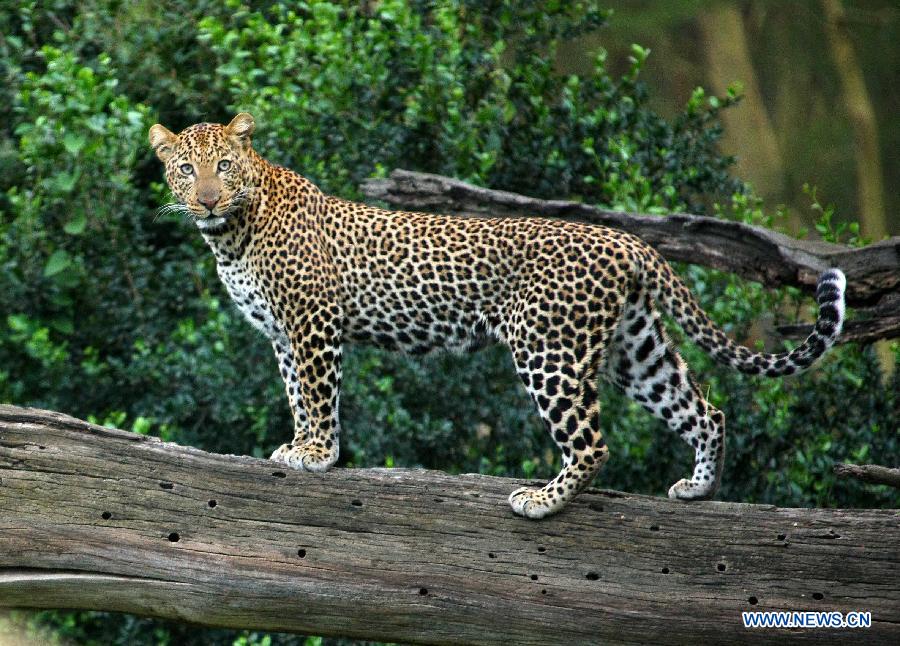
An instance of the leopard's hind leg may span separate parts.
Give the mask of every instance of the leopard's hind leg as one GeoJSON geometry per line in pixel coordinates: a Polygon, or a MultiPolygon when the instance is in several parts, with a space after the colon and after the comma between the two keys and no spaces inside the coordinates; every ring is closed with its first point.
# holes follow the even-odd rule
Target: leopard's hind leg
{"type": "Polygon", "coordinates": [[[689,375],[684,361],[669,345],[657,312],[645,292],[637,291],[630,296],[617,329],[613,336],[606,362],[606,376],[629,396],[662,420],[695,450],[695,464],[691,478],[681,480],[671,486],[668,492],[669,498],[688,499],[707,499],[714,495],[719,486],[724,458],[725,427],[723,414],[705,400],[700,390],[689,375]]]}
{"type": "Polygon", "coordinates": [[[544,362],[538,356],[529,360],[519,354],[516,358],[517,367],[548,431],[562,452],[562,469],[556,477],[541,488],[523,487],[514,491],[509,498],[510,505],[517,514],[531,518],[540,518],[559,511],[591,482],[608,457],[608,450],[599,428],[599,404],[597,398],[597,369],[587,369],[579,379],[565,370],[566,366],[544,362]],[[550,369],[545,372],[542,365],[546,365],[550,369]]]}
{"type": "Polygon", "coordinates": [[[598,392],[598,374],[602,349],[613,332],[602,317],[588,315],[575,307],[570,311],[559,311],[559,316],[581,322],[570,334],[549,334],[539,314],[533,319],[526,314],[525,319],[507,339],[517,370],[549,433],[562,452],[562,469],[556,477],[541,488],[519,488],[510,495],[509,501],[515,513],[530,518],[540,518],[559,511],[592,481],[610,454],[600,431],[598,392]]]}

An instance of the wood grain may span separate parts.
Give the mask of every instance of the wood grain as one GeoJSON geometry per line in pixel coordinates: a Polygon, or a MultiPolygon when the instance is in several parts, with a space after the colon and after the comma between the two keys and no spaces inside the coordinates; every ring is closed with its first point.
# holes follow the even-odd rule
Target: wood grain
{"type": "Polygon", "coordinates": [[[894,510],[785,509],[770,506],[714,502],[690,503],[602,490],[588,490],[561,514],[535,523],[513,515],[505,500],[520,480],[405,469],[337,469],[323,475],[294,472],[266,460],[213,454],[122,431],[103,428],[54,412],[0,405],[0,607],[78,608],[128,612],[213,626],[345,636],[398,642],[445,644],[747,643],[760,641],[838,643],[864,638],[867,643],[900,644],[900,515],[894,510]],[[872,611],[874,625],[866,630],[745,630],[739,613],[749,610],[872,611]]]}

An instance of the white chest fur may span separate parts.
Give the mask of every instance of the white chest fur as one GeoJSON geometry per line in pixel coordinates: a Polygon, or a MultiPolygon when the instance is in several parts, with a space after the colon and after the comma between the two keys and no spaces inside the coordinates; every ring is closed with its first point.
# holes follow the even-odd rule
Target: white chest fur
{"type": "Polygon", "coordinates": [[[269,304],[264,296],[257,279],[248,269],[244,263],[238,262],[221,263],[217,264],[217,271],[233,301],[251,324],[272,340],[278,339],[284,336],[283,327],[275,317],[269,304]]]}

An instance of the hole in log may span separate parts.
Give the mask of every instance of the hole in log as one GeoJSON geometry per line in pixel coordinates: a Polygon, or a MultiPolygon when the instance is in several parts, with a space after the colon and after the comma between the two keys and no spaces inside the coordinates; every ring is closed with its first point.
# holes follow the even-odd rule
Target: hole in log
{"type": "Polygon", "coordinates": [[[530,576],[531,580],[535,581],[538,580],[538,575],[534,574],[533,574],[531,575],[530,576]]]}
{"type": "Polygon", "coordinates": [[[217,505],[217,501],[213,499],[210,499],[207,504],[211,508],[215,508],[217,505]]]}
{"type": "Polygon", "coordinates": [[[441,503],[445,501],[441,498],[437,498],[437,497],[432,500],[437,503],[441,503]]]}
{"type": "Polygon", "coordinates": [[[471,495],[476,498],[480,498],[480,493],[472,493],[471,495]]]}
{"type": "Polygon", "coordinates": [[[777,540],[780,541],[784,541],[786,538],[786,534],[781,533],[783,534],[777,534],[777,540]]]}
{"type": "Polygon", "coordinates": [[[496,555],[494,553],[490,552],[488,554],[489,558],[494,559],[496,558],[496,555]]]}
{"type": "Polygon", "coordinates": [[[835,533],[833,529],[830,529],[828,533],[825,537],[825,538],[830,539],[834,539],[841,538],[839,534],[835,533]]]}
{"type": "Polygon", "coordinates": [[[543,553],[546,552],[546,548],[542,546],[540,546],[536,549],[539,553],[543,553]]]}
{"type": "Polygon", "coordinates": [[[718,563],[720,564],[717,564],[717,569],[719,572],[723,572],[726,571],[726,564],[722,563],[718,563]]]}
{"type": "Polygon", "coordinates": [[[168,535],[168,540],[171,542],[177,542],[180,540],[180,536],[177,532],[173,532],[168,535]]]}
{"type": "Polygon", "coordinates": [[[547,590],[546,589],[542,589],[541,592],[542,596],[543,595],[547,594],[547,590]]]}
{"type": "Polygon", "coordinates": [[[45,450],[46,448],[47,447],[43,445],[39,445],[39,450],[45,450]]]}
{"type": "Polygon", "coordinates": [[[604,511],[604,506],[599,503],[593,502],[589,504],[589,508],[593,511],[602,512],[604,511]]]}
{"type": "Polygon", "coordinates": [[[101,515],[101,517],[105,520],[109,520],[111,517],[111,513],[107,511],[104,511],[101,515]]]}
{"type": "Polygon", "coordinates": [[[748,601],[750,605],[757,605],[758,601],[757,597],[753,596],[752,596],[748,598],[748,601]]]}
{"type": "Polygon", "coordinates": [[[419,595],[424,596],[428,594],[428,590],[425,588],[423,587],[419,589],[419,595]]]}
{"type": "Polygon", "coordinates": [[[358,499],[353,499],[351,502],[352,505],[358,507],[360,507],[364,504],[358,499]]]}
{"type": "Polygon", "coordinates": [[[812,597],[816,600],[821,600],[825,597],[824,596],[822,593],[816,592],[818,593],[813,593],[812,597]]]}
{"type": "Polygon", "coordinates": [[[650,531],[659,531],[659,529],[660,529],[658,525],[651,525],[650,527],[650,531]]]}
{"type": "Polygon", "coordinates": [[[670,571],[668,567],[664,567],[661,569],[661,573],[664,574],[669,574],[670,571]]]}
{"type": "Polygon", "coordinates": [[[282,471],[274,471],[271,475],[277,478],[284,478],[286,477],[286,473],[282,471]]]}
{"type": "Polygon", "coordinates": [[[297,554],[299,558],[305,558],[306,554],[306,550],[301,548],[301,549],[298,550],[297,554]]]}
{"type": "Polygon", "coordinates": [[[599,579],[599,575],[595,572],[588,572],[586,575],[586,579],[593,581],[595,581],[599,579]]]}
{"type": "Polygon", "coordinates": [[[173,483],[165,482],[160,482],[159,484],[160,488],[167,490],[169,490],[173,489],[174,485],[173,483]]]}

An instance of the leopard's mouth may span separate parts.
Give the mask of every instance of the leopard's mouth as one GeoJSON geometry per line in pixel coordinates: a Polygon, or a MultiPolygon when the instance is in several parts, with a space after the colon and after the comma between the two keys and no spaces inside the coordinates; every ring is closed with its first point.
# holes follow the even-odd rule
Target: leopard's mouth
{"type": "Polygon", "coordinates": [[[201,230],[214,230],[223,226],[226,222],[226,218],[219,216],[209,216],[211,217],[198,218],[195,220],[197,227],[201,230]]]}

